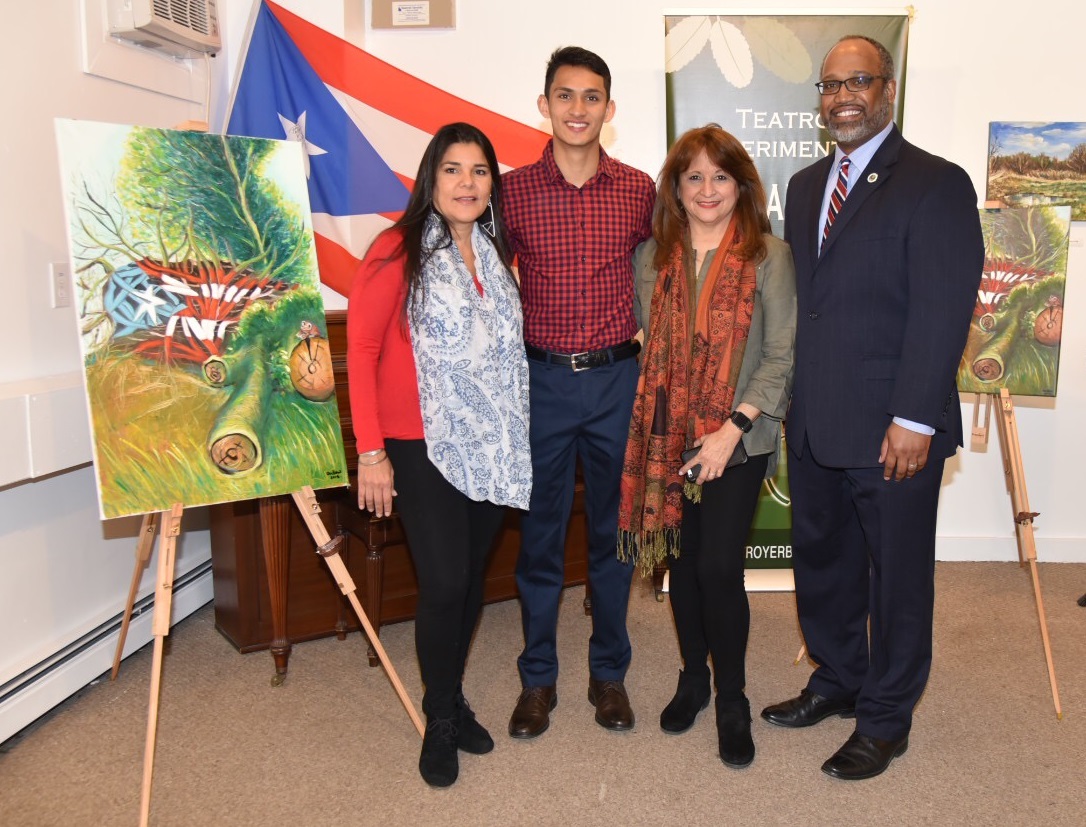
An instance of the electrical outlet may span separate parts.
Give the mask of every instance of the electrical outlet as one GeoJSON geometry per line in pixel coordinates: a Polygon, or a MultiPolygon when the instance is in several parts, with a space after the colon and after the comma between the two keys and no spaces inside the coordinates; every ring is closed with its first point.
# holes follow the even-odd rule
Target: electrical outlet
{"type": "Polygon", "coordinates": [[[72,284],[69,266],[67,262],[55,262],[50,265],[51,301],[53,308],[71,307],[72,293],[72,284]]]}

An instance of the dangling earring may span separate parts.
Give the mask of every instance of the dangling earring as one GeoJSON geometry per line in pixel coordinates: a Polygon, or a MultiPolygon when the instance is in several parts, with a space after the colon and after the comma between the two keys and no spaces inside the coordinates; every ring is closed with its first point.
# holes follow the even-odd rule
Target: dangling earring
{"type": "Polygon", "coordinates": [[[491,237],[495,237],[496,233],[495,219],[493,207],[491,199],[488,198],[488,203],[487,208],[490,216],[488,221],[482,221],[480,224],[481,228],[491,237]]]}

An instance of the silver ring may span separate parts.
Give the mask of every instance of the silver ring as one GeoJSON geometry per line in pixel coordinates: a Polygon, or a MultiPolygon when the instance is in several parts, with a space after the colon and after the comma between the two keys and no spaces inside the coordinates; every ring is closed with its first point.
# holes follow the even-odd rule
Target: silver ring
{"type": "Polygon", "coordinates": [[[917,468],[917,467],[916,463],[910,463],[908,466],[909,469],[913,469],[917,468]]]}

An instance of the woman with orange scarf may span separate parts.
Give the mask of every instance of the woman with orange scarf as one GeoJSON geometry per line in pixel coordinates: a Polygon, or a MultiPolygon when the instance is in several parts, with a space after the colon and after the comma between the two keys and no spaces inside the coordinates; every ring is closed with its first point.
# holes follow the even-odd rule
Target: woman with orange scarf
{"type": "Polygon", "coordinates": [[[711,697],[708,658],[712,656],[720,760],[730,767],[746,767],[755,758],[749,703],[745,695],[745,658],[750,612],[744,585],[745,548],[762,480],[776,473],[782,425],[792,383],[796,302],[794,271],[789,246],[770,235],[765,191],[750,156],[733,136],[713,124],[684,133],[670,150],[660,173],[652,236],[635,254],[635,274],[647,338],[625,459],[620,510],[619,554],[634,554],[643,573],[667,558],[670,569],[670,596],[683,665],[675,696],[660,715],[661,728],[678,734],[690,728],[711,697]],[[682,460],[683,451],[698,448],[692,459],[682,460]]]}

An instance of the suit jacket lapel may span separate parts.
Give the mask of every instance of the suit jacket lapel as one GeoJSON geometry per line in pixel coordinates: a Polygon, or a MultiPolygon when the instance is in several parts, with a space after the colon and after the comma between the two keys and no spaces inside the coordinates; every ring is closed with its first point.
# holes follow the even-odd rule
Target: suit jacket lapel
{"type": "MultiPolygon", "coordinates": [[[[896,125],[887,136],[849,192],[821,249],[820,258],[824,258],[837,239],[845,231],[864,203],[878,187],[882,186],[891,175],[893,166],[896,162],[903,139],[896,125]]],[[[817,223],[815,230],[817,235],[817,223]]]]}

